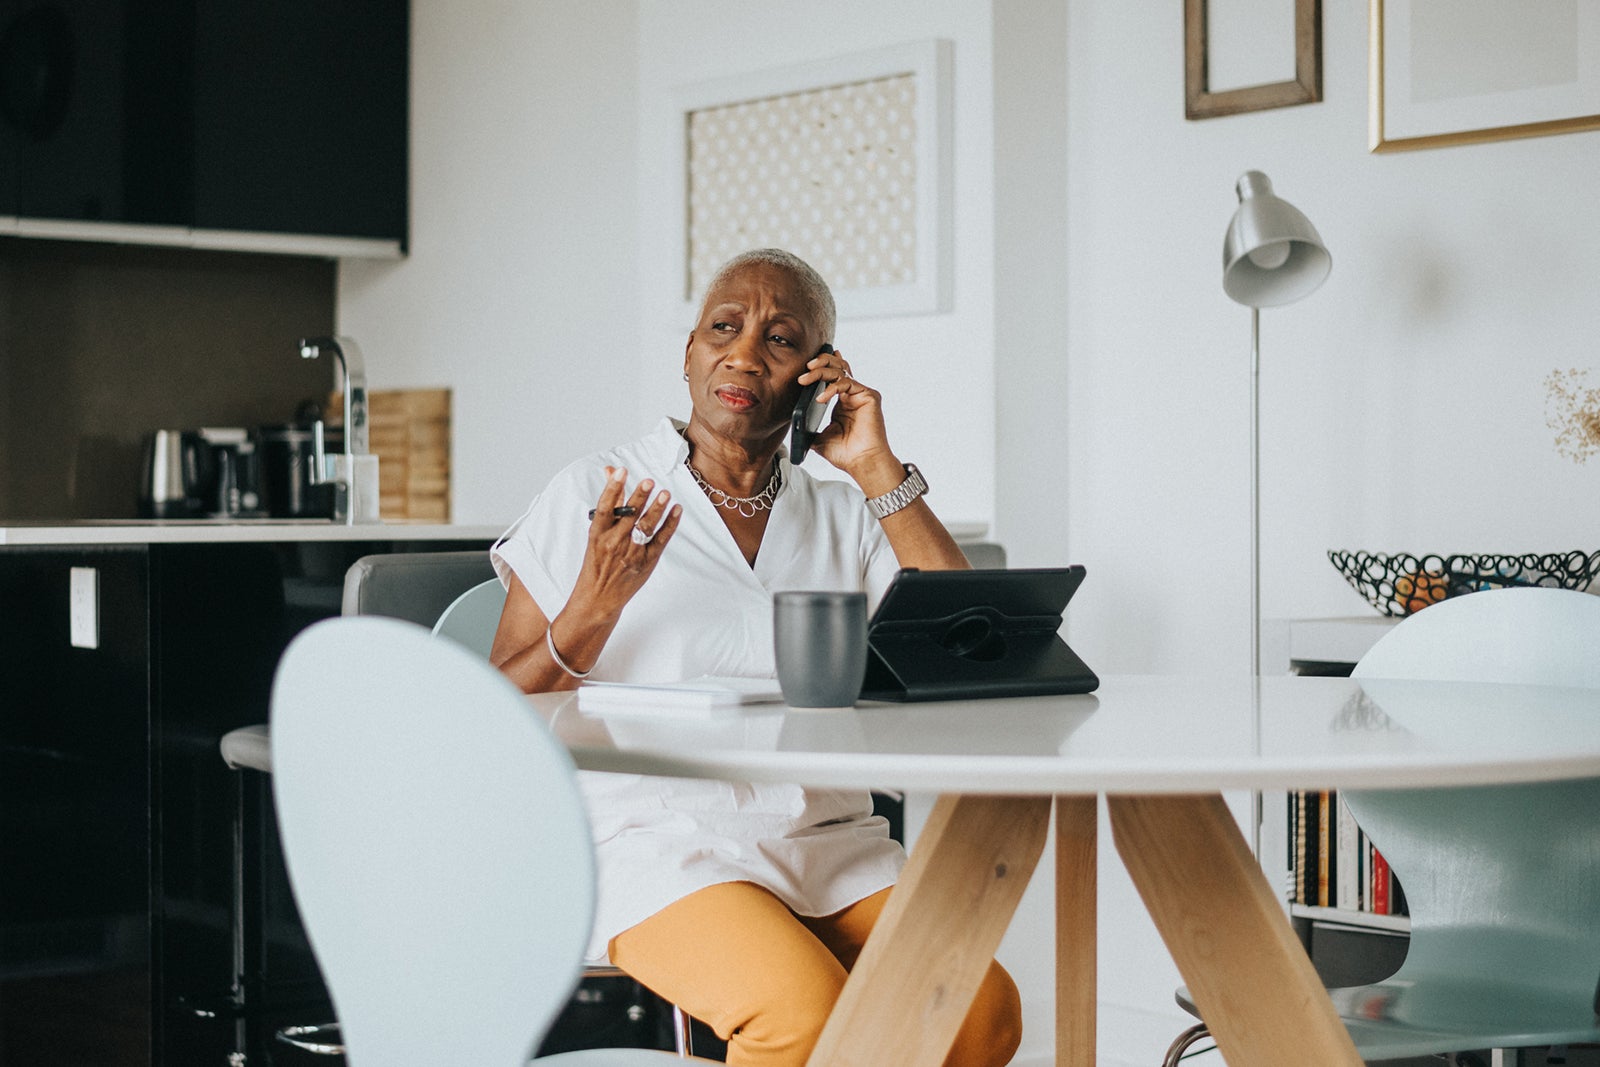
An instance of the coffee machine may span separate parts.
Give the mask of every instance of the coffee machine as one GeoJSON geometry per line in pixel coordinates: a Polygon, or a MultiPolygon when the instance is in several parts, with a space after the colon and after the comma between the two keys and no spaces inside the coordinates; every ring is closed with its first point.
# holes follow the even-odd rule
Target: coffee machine
{"type": "Polygon", "coordinates": [[[164,519],[210,518],[224,521],[261,516],[260,471],[256,442],[247,429],[234,427],[206,427],[190,430],[156,430],[145,437],[138,509],[141,518],[164,519]]]}
{"type": "Polygon", "coordinates": [[[260,485],[263,504],[270,516],[277,518],[329,519],[334,512],[333,485],[317,479],[316,432],[312,425],[284,424],[258,427],[260,485]]]}

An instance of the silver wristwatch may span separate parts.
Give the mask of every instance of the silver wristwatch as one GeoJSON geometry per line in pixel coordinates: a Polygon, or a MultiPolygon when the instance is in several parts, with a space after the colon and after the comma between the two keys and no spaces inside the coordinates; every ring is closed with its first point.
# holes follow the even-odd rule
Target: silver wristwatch
{"type": "Polygon", "coordinates": [[[928,484],[915,465],[907,463],[904,467],[907,475],[904,481],[887,493],[866,500],[866,504],[874,516],[880,520],[904,508],[928,491],[928,484]]]}

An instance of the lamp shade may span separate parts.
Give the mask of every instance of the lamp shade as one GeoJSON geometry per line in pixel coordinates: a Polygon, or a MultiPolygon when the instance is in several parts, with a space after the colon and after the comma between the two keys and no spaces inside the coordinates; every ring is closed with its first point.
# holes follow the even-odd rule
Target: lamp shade
{"type": "Polygon", "coordinates": [[[1307,295],[1321,285],[1331,269],[1331,258],[1314,227],[1303,213],[1273,193],[1270,180],[1260,171],[1247,171],[1237,182],[1239,205],[1225,235],[1223,288],[1229,297],[1239,303],[1256,308],[1289,304],[1307,295]]]}

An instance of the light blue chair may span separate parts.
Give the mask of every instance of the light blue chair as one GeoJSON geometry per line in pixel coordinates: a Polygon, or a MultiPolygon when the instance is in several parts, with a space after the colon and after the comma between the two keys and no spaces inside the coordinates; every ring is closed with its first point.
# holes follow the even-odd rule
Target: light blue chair
{"type": "Polygon", "coordinates": [[[454,599],[439,616],[432,628],[432,634],[453,640],[487,660],[489,656],[507,594],[499,579],[493,578],[472,586],[454,599]]]}
{"type": "MultiPolygon", "coordinates": [[[[1329,992],[1362,1058],[1376,1061],[1493,1049],[1508,1050],[1600,1042],[1600,779],[1530,784],[1342,793],[1353,815],[1404,886],[1412,923],[1408,954],[1398,973],[1381,982],[1329,992]]],[[[1600,688],[1600,596],[1550,588],[1517,588],[1474,593],[1442,601],[1406,618],[1368,651],[1355,668],[1356,679],[1439,680],[1600,688]]],[[[1192,1001],[1180,990],[1179,1002],[1193,1012],[1192,1001]]],[[[1166,1062],[1177,1063],[1176,1043],[1166,1062]]]]}
{"type": "MultiPolygon", "coordinates": [[[[436,1067],[440,1064],[516,1067],[527,1062],[577,984],[593,916],[596,869],[589,828],[571,759],[513,685],[478,655],[406,621],[358,616],[320,622],[294,639],[277,668],[271,706],[273,791],[291,886],[341,1024],[345,1054],[352,1067],[436,1067]]],[[[552,1067],[643,1067],[682,1062],[675,1053],[633,1049],[594,1049],[541,1058],[552,1067]]]]}

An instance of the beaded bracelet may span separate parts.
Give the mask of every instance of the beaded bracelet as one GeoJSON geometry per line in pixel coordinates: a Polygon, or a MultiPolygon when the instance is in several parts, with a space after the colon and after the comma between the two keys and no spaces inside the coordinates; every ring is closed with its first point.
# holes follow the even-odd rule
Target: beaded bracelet
{"type": "Polygon", "coordinates": [[[547,649],[554,663],[570,676],[579,679],[584,679],[590,674],[593,668],[582,671],[578,671],[567,665],[557,651],[553,641],[553,625],[547,626],[546,637],[547,649]]]}

